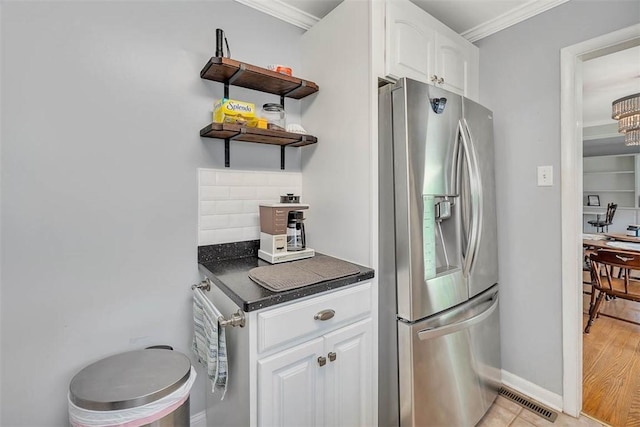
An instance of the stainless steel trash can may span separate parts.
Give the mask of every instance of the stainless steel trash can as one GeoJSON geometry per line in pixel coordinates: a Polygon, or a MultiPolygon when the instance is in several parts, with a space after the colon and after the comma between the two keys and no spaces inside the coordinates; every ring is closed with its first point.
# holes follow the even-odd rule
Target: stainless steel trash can
{"type": "MultiPolygon", "coordinates": [[[[191,375],[191,362],[184,354],[169,350],[147,349],[118,354],[101,360],[82,369],[72,380],[69,387],[69,401],[77,407],[88,411],[89,417],[93,411],[100,417],[102,411],[110,411],[127,410],[140,407],[140,420],[150,421],[142,425],[157,427],[188,427],[190,422],[189,394],[181,404],[181,399],[174,404],[175,408],[167,407],[164,411],[154,410],[144,411],[144,406],[157,402],[185,386],[191,375]],[[155,411],[155,416],[149,416],[149,412],[155,411]],[[165,413],[170,409],[171,413],[165,413]]],[[[133,412],[122,411],[126,414],[133,412]]]]}

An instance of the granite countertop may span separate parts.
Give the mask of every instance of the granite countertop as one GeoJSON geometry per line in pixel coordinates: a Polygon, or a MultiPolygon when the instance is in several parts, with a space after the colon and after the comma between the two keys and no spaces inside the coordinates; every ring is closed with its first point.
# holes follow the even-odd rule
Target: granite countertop
{"type": "Polygon", "coordinates": [[[312,295],[374,278],[374,269],[353,264],[361,270],[358,274],[280,292],[273,292],[252,281],[248,276],[249,270],[256,267],[272,265],[256,257],[260,241],[251,241],[198,247],[198,259],[200,271],[209,279],[245,312],[249,312],[312,295]]]}

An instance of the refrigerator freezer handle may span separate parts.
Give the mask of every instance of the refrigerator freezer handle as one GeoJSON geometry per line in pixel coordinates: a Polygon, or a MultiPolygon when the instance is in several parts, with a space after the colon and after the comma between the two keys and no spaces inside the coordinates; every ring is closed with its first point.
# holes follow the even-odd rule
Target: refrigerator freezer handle
{"type": "Polygon", "coordinates": [[[470,327],[483,321],[493,314],[498,305],[498,295],[496,292],[490,300],[484,302],[480,305],[487,306],[482,312],[472,317],[450,324],[445,325],[432,329],[426,329],[418,332],[418,338],[421,340],[433,339],[442,336],[451,334],[470,327]]]}

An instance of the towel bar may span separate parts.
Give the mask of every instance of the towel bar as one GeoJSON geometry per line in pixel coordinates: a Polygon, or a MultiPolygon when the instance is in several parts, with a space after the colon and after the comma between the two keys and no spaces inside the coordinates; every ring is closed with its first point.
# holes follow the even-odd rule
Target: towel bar
{"type": "MultiPolygon", "coordinates": [[[[239,308],[236,313],[232,314],[230,318],[226,319],[223,315],[218,318],[218,322],[221,327],[228,327],[226,326],[237,327],[235,326],[244,327],[245,325],[245,317],[244,312],[239,308]]],[[[192,290],[199,289],[206,291],[210,291],[211,288],[210,279],[206,278],[198,284],[193,284],[191,287],[192,290]]]]}
{"type": "Polygon", "coordinates": [[[236,313],[232,314],[230,318],[226,319],[222,315],[218,320],[220,327],[225,327],[229,326],[236,327],[236,326],[243,327],[245,326],[245,318],[244,313],[240,308],[236,313]]]}
{"type": "Polygon", "coordinates": [[[195,290],[197,288],[201,289],[205,291],[210,291],[211,288],[210,283],[208,279],[206,279],[197,284],[193,284],[191,287],[192,290],[195,290]]]}

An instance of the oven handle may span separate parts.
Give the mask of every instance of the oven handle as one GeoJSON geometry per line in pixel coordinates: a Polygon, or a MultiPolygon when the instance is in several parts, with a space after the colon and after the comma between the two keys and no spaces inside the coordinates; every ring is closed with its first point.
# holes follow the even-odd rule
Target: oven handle
{"type": "Polygon", "coordinates": [[[492,298],[482,303],[480,306],[488,306],[482,312],[472,317],[450,324],[431,329],[427,328],[417,333],[419,339],[424,340],[433,339],[442,336],[451,334],[470,327],[483,321],[493,314],[498,306],[498,295],[496,292],[492,297],[492,298]]]}

